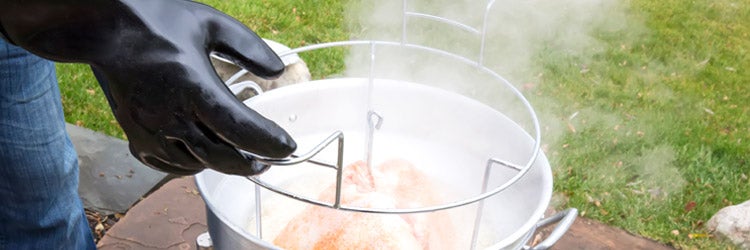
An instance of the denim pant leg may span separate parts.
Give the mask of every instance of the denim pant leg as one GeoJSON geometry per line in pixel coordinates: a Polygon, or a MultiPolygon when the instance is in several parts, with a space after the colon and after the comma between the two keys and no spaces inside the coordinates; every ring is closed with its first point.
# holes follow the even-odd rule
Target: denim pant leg
{"type": "Polygon", "coordinates": [[[78,165],[76,153],[66,132],[59,90],[53,63],[33,55],[0,39],[0,250],[7,249],[95,249],[93,238],[78,193],[78,165]]]}

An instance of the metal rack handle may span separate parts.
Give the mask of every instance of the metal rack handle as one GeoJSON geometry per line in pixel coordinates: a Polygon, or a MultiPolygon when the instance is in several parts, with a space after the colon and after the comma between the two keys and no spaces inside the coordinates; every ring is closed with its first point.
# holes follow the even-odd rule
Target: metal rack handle
{"type": "Polygon", "coordinates": [[[554,245],[568,230],[572,225],[577,217],[579,211],[575,208],[569,208],[554,215],[548,218],[543,219],[536,224],[537,229],[546,227],[554,223],[558,223],[557,225],[550,234],[547,238],[538,244],[532,247],[528,246],[524,246],[524,249],[535,250],[544,250],[548,249],[554,245]]]}

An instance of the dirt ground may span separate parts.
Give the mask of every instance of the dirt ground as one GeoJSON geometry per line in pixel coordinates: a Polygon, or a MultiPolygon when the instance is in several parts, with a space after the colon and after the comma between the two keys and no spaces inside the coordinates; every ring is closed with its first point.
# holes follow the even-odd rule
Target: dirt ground
{"type": "Polygon", "coordinates": [[[120,214],[118,213],[110,215],[105,215],[92,210],[86,209],[85,211],[88,222],[96,243],[104,236],[109,229],[117,223],[124,214],[120,214]]]}

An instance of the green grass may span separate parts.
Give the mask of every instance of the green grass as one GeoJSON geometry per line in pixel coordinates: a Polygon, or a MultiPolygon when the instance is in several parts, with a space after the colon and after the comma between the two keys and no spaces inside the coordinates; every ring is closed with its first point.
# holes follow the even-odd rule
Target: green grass
{"type": "Polygon", "coordinates": [[[109,105],[90,69],[88,65],[74,64],[56,64],[59,85],[61,91],[63,107],[67,122],[92,129],[118,138],[126,138],[111,112],[109,105]]]}
{"type": "MultiPolygon", "coordinates": [[[[582,215],[683,249],[724,249],[732,246],[712,237],[706,237],[705,223],[721,207],[742,202],[750,197],[750,164],[747,159],[750,151],[750,36],[750,1],[724,1],[630,0],[628,16],[642,21],[643,26],[614,31],[601,29],[593,35],[600,43],[584,56],[569,54],[550,46],[534,57],[540,76],[535,88],[527,91],[531,101],[541,112],[547,140],[546,152],[554,168],[555,190],[568,198],[565,207],[578,207],[582,215]]],[[[205,2],[241,20],[261,35],[293,47],[348,38],[343,1],[225,1],[213,0],[205,2]]],[[[58,67],[67,121],[123,138],[95,81],[86,66],[62,64],[58,67]]],[[[329,51],[302,55],[317,78],[339,73],[343,67],[344,50],[329,51]]]]}
{"type": "Polygon", "coordinates": [[[537,95],[554,97],[556,105],[541,105],[548,115],[547,122],[564,124],[568,128],[560,140],[549,146],[555,171],[555,189],[569,197],[567,206],[578,207],[583,215],[681,248],[692,249],[722,249],[730,246],[708,237],[704,225],[716,211],[727,205],[740,203],[750,198],[750,164],[747,156],[750,151],[750,105],[750,72],[750,29],[746,24],[750,19],[750,3],[722,1],[656,1],[630,0],[632,15],[645,20],[646,32],[629,29],[617,32],[599,31],[596,36],[604,44],[590,61],[551,50],[536,59],[543,64],[543,75],[537,95]]]}
{"type": "MultiPolygon", "coordinates": [[[[307,1],[297,0],[293,1],[279,0],[247,1],[234,1],[206,0],[201,2],[210,5],[242,21],[262,37],[280,42],[292,48],[313,44],[344,40],[348,39],[348,34],[345,29],[343,11],[344,13],[344,1],[333,0],[325,1],[307,1]]],[[[319,78],[329,75],[339,73],[343,68],[344,50],[322,50],[310,53],[304,53],[300,55],[310,67],[311,72],[314,77],[319,78]]]]}

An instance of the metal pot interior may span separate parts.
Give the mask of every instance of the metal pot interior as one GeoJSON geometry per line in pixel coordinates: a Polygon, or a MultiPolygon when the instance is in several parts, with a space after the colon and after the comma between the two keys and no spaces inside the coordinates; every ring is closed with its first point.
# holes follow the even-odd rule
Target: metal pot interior
{"type": "MultiPolygon", "coordinates": [[[[443,203],[458,202],[479,195],[488,159],[493,158],[505,160],[523,166],[529,159],[533,151],[534,141],[520,126],[495,109],[467,97],[429,86],[401,81],[376,79],[372,82],[365,78],[344,78],[323,80],[289,86],[270,91],[245,102],[249,106],[286,129],[299,144],[298,152],[307,152],[334,131],[343,131],[345,137],[344,150],[344,165],[363,159],[367,155],[365,137],[368,125],[367,111],[372,110],[382,117],[382,125],[373,134],[372,164],[395,158],[405,159],[441,184],[436,192],[444,192],[446,198],[443,203]]],[[[208,169],[195,177],[209,209],[221,220],[222,225],[230,228],[259,246],[269,247],[279,229],[307,205],[265,190],[261,190],[263,235],[259,236],[255,224],[255,184],[242,177],[224,175],[208,169]]],[[[547,159],[541,153],[526,175],[502,192],[484,199],[477,247],[496,249],[518,246],[519,240],[532,231],[535,223],[542,217],[551,197],[552,183],[551,171],[547,159]]],[[[304,163],[291,166],[276,166],[260,177],[263,181],[281,186],[296,194],[314,199],[322,190],[335,181],[335,171],[304,163]]],[[[455,215],[456,244],[468,249],[472,244],[472,234],[477,213],[477,202],[468,205],[443,211],[455,215]]],[[[503,184],[519,172],[496,164],[489,175],[489,190],[503,184]]],[[[314,158],[326,162],[335,162],[337,152],[333,145],[314,158]]]]}

